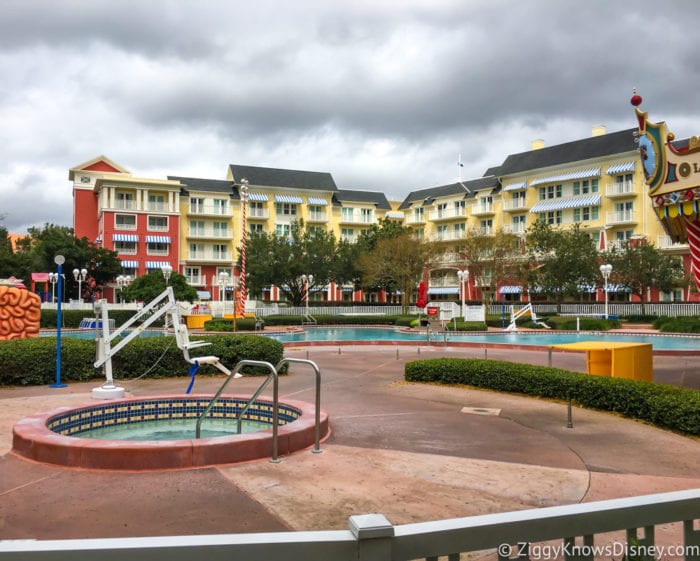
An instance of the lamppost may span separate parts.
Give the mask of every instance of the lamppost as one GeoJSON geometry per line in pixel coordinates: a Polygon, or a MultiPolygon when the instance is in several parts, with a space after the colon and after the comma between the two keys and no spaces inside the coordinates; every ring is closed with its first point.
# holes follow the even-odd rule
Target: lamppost
{"type": "Polygon", "coordinates": [[[116,279],[120,295],[119,299],[121,304],[123,301],[123,291],[124,287],[131,283],[131,275],[119,275],[116,279]]]}
{"type": "Polygon", "coordinates": [[[460,283],[461,305],[461,315],[466,322],[465,303],[465,284],[468,284],[469,278],[469,271],[466,269],[462,270],[458,270],[457,275],[460,283]]]}
{"type": "Polygon", "coordinates": [[[308,317],[309,314],[309,285],[313,283],[314,278],[313,275],[307,275],[303,274],[300,278],[305,287],[305,312],[308,317]]]}
{"type": "Polygon", "coordinates": [[[52,303],[56,303],[56,284],[58,280],[58,274],[56,273],[50,272],[49,275],[49,280],[52,286],[52,303]]]}
{"type": "Polygon", "coordinates": [[[82,282],[86,279],[88,271],[84,268],[80,269],[75,268],[73,272],[74,279],[77,281],[79,286],[78,291],[78,301],[82,303],[82,288],[81,290],[82,282]]]}
{"type": "Polygon", "coordinates": [[[169,282],[169,279],[173,271],[173,267],[169,264],[165,264],[161,266],[161,270],[163,275],[165,279],[166,285],[167,286],[169,282]]]}
{"type": "Polygon", "coordinates": [[[221,271],[218,276],[219,294],[219,299],[221,310],[221,317],[223,318],[225,315],[225,289],[228,283],[229,275],[226,271],[221,271]]]}
{"type": "Polygon", "coordinates": [[[606,321],[609,317],[608,310],[608,280],[610,275],[613,268],[611,264],[604,264],[600,266],[600,271],[603,277],[604,281],[604,286],[605,308],[605,317],[606,321]]]}
{"type": "Polygon", "coordinates": [[[57,266],[57,271],[56,276],[58,284],[58,293],[59,295],[57,307],[57,335],[56,339],[57,343],[56,360],[56,374],[55,383],[49,386],[52,388],[61,388],[66,387],[66,384],[61,383],[61,330],[62,320],[61,295],[63,276],[62,271],[62,267],[65,262],[65,257],[62,255],[56,255],[54,261],[57,266]]]}
{"type": "Polygon", "coordinates": [[[247,236],[246,229],[246,207],[248,199],[248,180],[244,177],[241,181],[240,191],[241,207],[241,263],[239,287],[239,299],[237,306],[234,310],[234,315],[240,313],[241,317],[245,318],[245,303],[247,298],[246,287],[246,240],[247,236]]]}

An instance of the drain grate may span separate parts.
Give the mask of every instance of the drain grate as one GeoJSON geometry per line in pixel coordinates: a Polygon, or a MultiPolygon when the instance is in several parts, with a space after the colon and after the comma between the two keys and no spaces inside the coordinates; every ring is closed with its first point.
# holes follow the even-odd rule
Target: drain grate
{"type": "Polygon", "coordinates": [[[501,409],[495,408],[471,407],[466,407],[466,406],[461,409],[462,414],[463,413],[482,415],[496,416],[500,415],[501,409]]]}

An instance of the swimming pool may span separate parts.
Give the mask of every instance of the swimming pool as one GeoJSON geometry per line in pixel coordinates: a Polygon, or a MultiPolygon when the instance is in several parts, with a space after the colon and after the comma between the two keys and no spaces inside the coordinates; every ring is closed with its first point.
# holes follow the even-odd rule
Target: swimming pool
{"type": "MultiPolygon", "coordinates": [[[[508,345],[543,346],[586,341],[630,342],[635,343],[651,343],[654,350],[687,351],[700,351],[700,337],[687,335],[626,334],[599,332],[557,332],[524,331],[520,332],[490,332],[462,334],[456,333],[431,333],[431,343],[445,343],[498,344],[508,345]]],[[[426,332],[415,332],[403,331],[393,328],[363,327],[311,327],[298,332],[273,334],[267,335],[283,343],[320,342],[346,342],[350,341],[371,342],[414,342],[418,344],[427,342],[426,332]]]]}

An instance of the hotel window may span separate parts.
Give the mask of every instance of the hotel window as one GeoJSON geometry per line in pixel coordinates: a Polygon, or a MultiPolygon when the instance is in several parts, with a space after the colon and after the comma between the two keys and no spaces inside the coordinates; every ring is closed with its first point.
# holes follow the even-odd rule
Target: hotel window
{"type": "Polygon", "coordinates": [[[156,255],[167,256],[169,253],[169,245],[171,245],[167,243],[155,242],[147,242],[147,255],[156,255]]]}
{"type": "Polygon", "coordinates": [[[424,207],[413,208],[414,212],[414,218],[416,222],[423,222],[424,220],[424,207]]]}
{"type": "Polygon", "coordinates": [[[214,259],[224,259],[228,258],[228,246],[225,244],[213,244],[213,255],[214,259]]]}
{"type": "Polygon", "coordinates": [[[576,223],[580,222],[584,222],[593,220],[597,220],[599,216],[599,209],[598,205],[593,207],[587,207],[577,208],[573,209],[573,218],[576,223]]]}
{"type": "Polygon", "coordinates": [[[153,231],[168,231],[168,218],[159,216],[149,216],[147,226],[148,230],[153,231]]]}
{"type": "Polygon", "coordinates": [[[447,203],[442,203],[437,205],[437,216],[438,218],[442,218],[446,216],[447,212],[447,203]]]}
{"type": "Polygon", "coordinates": [[[263,225],[264,224],[255,223],[251,223],[253,224],[249,224],[249,233],[254,234],[258,234],[258,233],[262,234],[264,232],[263,225]]]}
{"type": "Polygon", "coordinates": [[[134,209],[134,197],[133,193],[128,193],[118,192],[116,195],[116,209],[134,209]]]}
{"type": "Polygon", "coordinates": [[[373,217],[372,219],[373,213],[372,209],[360,209],[361,222],[366,223],[372,223],[373,219],[373,217]]]}
{"type": "Polygon", "coordinates": [[[526,215],[516,215],[512,217],[512,225],[513,233],[524,233],[526,228],[526,215]]]}
{"type": "Polygon", "coordinates": [[[189,259],[200,259],[204,258],[204,245],[200,243],[190,243],[189,246],[189,259]]]}
{"type": "Polygon", "coordinates": [[[202,220],[189,220],[189,236],[201,236],[205,234],[205,222],[202,220]]]}
{"type": "Polygon", "coordinates": [[[312,220],[318,220],[323,219],[324,215],[323,211],[325,207],[318,205],[309,205],[308,208],[309,218],[312,220]]]}
{"type": "Polygon", "coordinates": [[[539,219],[550,225],[558,225],[562,224],[562,211],[561,210],[557,211],[552,211],[545,213],[539,213],[539,219]]]}
{"type": "Polygon", "coordinates": [[[459,216],[464,214],[464,210],[466,205],[464,200],[460,200],[462,201],[455,201],[454,203],[455,215],[459,216]]]}
{"type": "Polygon", "coordinates": [[[137,242],[115,241],[114,244],[114,251],[121,254],[127,254],[132,255],[136,254],[137,250],[137,242]]]}
{"type": "Polygon", "coordinates": [[[217,221],[213,223],[214,237],[229,237],[229,231],[227,222],[222,222],[217,221]]]}
{"type": "Polygon", "coordinates": [[[200,267],[184,267],[184,275],[186,278],[188,283],[193,285],[198,284],[204,284],[204,279],[201,278],[201,271],[200,267]]]}
{"type": "Polygon", "coordinates": [[[485,235],[491,235],[492,233],[493,223],[492,219],[485,219],[480,221],[481,234],[485,235]]]}
{"type": "Polygon", "coordinates": [[[352,222],[354,217],[354,208],[350,207],[342,207],[341,210],[341,216],[343,221],[348,222],[352,222]]]}
{"type": "Polygon", "coordinates": [[[190,212],[195,213],[200,213],[204,212],[204,198],[190,198],[190,212]]]}
{"type": "Polygon", "coordinates": [[[166,210],[165,205],[165,197],[162,195],[148,195],[148,210],[162,212],[166,210]]]}
{"type": "Polygon", "coordinates": [[[132,230],[136,229],[136,216],[134,215],[115,214],[115,229],[121,229],[132,230]]]}
{"type": "Polygon", "coordinates": [[[558,198],[562,197],[562,192],[563,192],[561,183],[556,185],[551,185],[544,187],[540,187],[539,192],[539,200],[558,198]]]}
{"type": "Polygon", "coordinates": [[[425,235],[425,231],[424,227],[419,227],[421,228],[416,228],[413,233],[413,237],[418,240],[423,240],[425,235]]]}
{"type": "Polygon", "coordinates": [[[276,224],[276,230],[275,232],[277,237],[289,237],[291,229],[291,226],[288,224],[276,224]]]}
{"type": "Polygon", "coordinates": [[[445,240],[447,237],[448,230],[448,226],[446,225],[441,225],[437,227],[437,239],[440,240],[445,240]]]}
{"type": "Polygon", "coordinates": [[[249,215],[252,217],[263,218],[265,217],[264,210],[264,203],[254,201],[249,203],[249,215]]]}
{"type": "Polygon", "coordinates": [[[276,203],[276,213],[279,215],[297,215],[297,205],[290,203],[276,203]]]}
{"type": "Polygon", "coordinates": [[[228,201],[225,199],[213,199],[214,207],[214,214],[220,215],[224,215],[228,214],[228,201]]]}
{"type": "Polygon", "coordinates": [[[341,239],[344,241],[354,243],[355,241],[354,234],[354,230],[351,228],[341,228],[341,239]]]}
{"type": "Polygon", "coordinates": [[[463,221],[462,223],[458,223],[453,225],[453,230],[455,240],[456,239],[462,239],[465,237],[466,233],[466,225],[463,221]]]}
{"type": "Polygon", "coordinates": [[[577,181],[573,182],[573,195],[587,194],[592,193],[597,193],[599,190],[599,179],[593,179],[589,181],[590,180],[577,181]]]}

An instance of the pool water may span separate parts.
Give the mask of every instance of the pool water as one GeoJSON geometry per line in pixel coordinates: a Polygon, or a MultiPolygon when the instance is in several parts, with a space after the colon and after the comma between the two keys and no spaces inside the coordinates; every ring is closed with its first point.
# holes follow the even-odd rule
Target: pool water
{"type": "MultiPolygon", "coordinates": [[[[455,333],[431,333],[431,343],[451,342],[459,343],[521,345],[544,346],[585,341],[627,342],[636,343],[651,343],[654,350],[700,350],[700,336],[641,334],[635,335],[601,332],[558,332],[554,333],[543,331],[529,332],[491,332],[463,334],[455,333]]],[[[334,341],[412,341],[418,343],[425,343],[427,339],[426,332],[406,332],[391,328],[362,327],[358,328],[334,328],[312,327],[300,332],[280,334],[272,334],[268,336],[284,343],[334,341]]]]}
{"type": "MultiPolygon", "coordinates": [[[[196,437],[196,418],[180,418],[178,419],[163,419],[146,422],[107,426],[96,428],[73,435],[81,438],[111,440],[120,440],[143,441],[192,439],[196,437]]],[[[237,434],[237,419],[204,419],[201,428],[201,438],[207,438],[225,436],[232,436],[237,434]]],[[[243,420],[241,433],[254,432],[271,428],[271,424],[261,421],[243,420]]]]}

